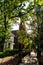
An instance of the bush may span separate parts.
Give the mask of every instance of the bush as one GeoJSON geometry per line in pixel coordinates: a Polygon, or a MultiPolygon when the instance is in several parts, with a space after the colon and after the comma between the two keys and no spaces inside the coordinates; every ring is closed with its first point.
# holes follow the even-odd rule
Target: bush
{"type": "Polygon", "coordinates": [[[14,55],[18,53],[18,50],[14,49],[15,50],[7,50],[4,52],[0,52],[0,58],[1,58],[14,55]]]}
{"type": "Polygon", "coordinates": [[[0,52],[0,58],[3,58],[4,56],[3,52],[0,52]]]}

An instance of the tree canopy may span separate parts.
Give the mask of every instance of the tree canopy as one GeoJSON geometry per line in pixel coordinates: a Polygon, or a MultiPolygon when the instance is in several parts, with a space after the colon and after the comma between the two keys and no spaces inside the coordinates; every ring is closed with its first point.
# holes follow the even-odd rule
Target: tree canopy
{"type": "MultiPolygon", "coordinates": [[[[42,39],[43,42],[43,37],[42,37],[43,34],[42,34],[43,33],[43,0],[29,0],[27,1],[27,0],[0,0],[0,41],[3,41],[2,43],[4,44],[6,40],[9,38],[11,32],[11,25],[13,22],[12,22],[12,19],[14,22],[18,20],[19,17],[21,19],[21,22],[24,22],[25,23],[26,21],[31,21],[30,26],[31,26],[31,29],[33,31],[32,34],[30,35],[30,38],[32,38],[32,40],[36,41],[35,43],[38,42],[39,45],[39,42],[41,42],[41,39],[42,39]],[[26,3],[28,3],[27,7],[26,7],[26,3]],[[31,18],[28,17],[30,16],[31,18]],[[37,39],[38,41],[36,41],[37,39]],[[30,19],[32,19],[30,20],[30,19]],[[37,38],[35,39],[35,38],[37,38]],[[42,38],[40,39],[40,38],[42,38]],[[33,38],[32,37],[33,37],[33,38]]],[[[27,25],[29,26],[28,24],[27,25]]],[[[20,40],[19,40],[20,43],[20,40]]],[[[21,35],[21,34],[20,35],[21,35]]]]}

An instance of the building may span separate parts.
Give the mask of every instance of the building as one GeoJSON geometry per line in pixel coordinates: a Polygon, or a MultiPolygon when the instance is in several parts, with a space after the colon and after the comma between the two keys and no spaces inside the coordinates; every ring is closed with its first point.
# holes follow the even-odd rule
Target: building
{"type": "Polygon", "coordinates": [[[10,38],[8,42],[7,43],[6,48],[7,46],[7,49],[13,50],[15,47],[18,48],[18,42],[17,38],[18,36],[16,32],[19,30],[26,30],[28,34],[29,32],[31,35],[32,30],[31,32],[31,29],[28,28],[31,27],[26,25],[29,24],[30,24],[30,21],[27,21],[25,24],[22,22],[17,21],[19,22],[13,24],[11,27],[12,31],[11,30],[12,33],[10,38]],[[25,25],[25,26],[24,27],[24,25],[25,25]],[[26,29],[25,27],[26,26],[26,29]]]}

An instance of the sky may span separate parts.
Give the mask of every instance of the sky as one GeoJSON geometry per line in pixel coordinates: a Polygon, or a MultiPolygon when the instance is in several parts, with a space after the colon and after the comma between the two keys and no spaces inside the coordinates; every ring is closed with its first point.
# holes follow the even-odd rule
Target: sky
{"type": "Polygon", "coordinates": [[[29,2],[26,1],[25,4],[24,8],[26,9],[28,7],[29,3],[29,2]]]}

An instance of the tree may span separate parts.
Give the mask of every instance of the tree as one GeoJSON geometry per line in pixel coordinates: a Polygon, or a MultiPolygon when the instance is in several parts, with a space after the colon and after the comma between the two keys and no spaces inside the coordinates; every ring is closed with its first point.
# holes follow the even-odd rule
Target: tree
{"type": "Polygon", "coordinates": [[[14,19],[14,21],[18,19],[19,7],[21,11],[22,6],[21,8],[22,4],[22,2],[26,1],[25,0],[21,1],[21,0],[16,1],[18,0],[12,0],[14,1],[8,0],[1,0],[0,3],[0,30],[1,28],[0,33],[1,34],[0,37],[2,40],[1,39],[0,41],[2,41],[3,45],[5,45],[6,47],[7,38],[8,40],[11,32],[10,27],[11,29],[11,24],[12,22],[10,21],[14,19]],[[15,4],[14,5],[14,3],[15,3],[15,4]]]}
{"type": "Polygon", "coordinates": [[[43,45],[42,41],[43,39],[42,35],[43,36],[42,32],[43,33],[42,27],[43,29],[43,23],[42,25],[43,21],[43,15],[42,10],[43,12],[42,8],[43,8],[42,2],[41,4],[38,2],[36,2],[34,8],[35,6],[34,11],[31,12],[31,16],[32,20],[33,20],[30,24],[32,28],[31,28],[33,32],[32,33],[30,36],[31,37],[33,42],[36,46],[35,47],[37,46],[37,56],[40,64],[41,51],[42,47],[41,49],[41,45],[43,45]]]}
{"type": "MultiPolygon", "coordinates": [[[[42,33],[43,33],[43,30],[42,29],[43,29],[43,26],[42,23],[43,23],[43,0],[40,1],[40,0],[38,1],[38,0],[33,0],[33,1],[29,0],[28,1],[25,0],[19,0],[17,1],[17,0],[12,0],[12,1],[11,0],[2,0],[0,1],[0,40],[3,41],[2,43],[3,43],[3,46],[6,42],[10,35],[9,35],[11,31],[9,29],[10,28],[10,24],[11,22],[10,22],[11,20],[16,21],[19,18],[21,19],[21,24],[23,22],[24,25],[25,22],[24,21],[26,21],[28,20],[31,21],[30,25],[31,25],[32,34],[30,34],[30,39],[32,39],[33,43],[35,43],[40,50],[40,46],[42,43],[43,42],[43,37],[42,36],[43,34],[42,33]],[[24,8],[25,5],[25,2],[29,2],[29,4],[27,8],[24,8]],[[29,15],[31,18],[28,19],[29,15]],[[29,19],[32,19],[32,20],[29,19]],[[40,41],[40,44],[39,44],[40,41]],[[15,4],[14,4],[15,3],[15,4]],[[33,38],[32,38],[33,37],[33,38]],[[36,39],[35,38],[36,38],[36,39]],[[41,39],[42,39],[42,40],[41,39]]],[[[21,32],[24,32],[24,34],[22,33],[22,35],[24,35],[24,37],[21,36],[19,39],[23,41],[19,41],[21,44],[24,40],[22,40],[24,38],[25,39],[25,35],[26,35],[25,33],[26,33],[24,30],[21,30],[19,31],[20,32],[20,34],[18,34],[19,36],[21,35],[21,32]],[[20,31],[22,31],[20,32],[20,31]]],[[[26,40],[24,44],[27,43],[27,37],[26,37],[26,40]]],[[[25,29],[25,28],[24,28],[25,29]]]]}
{"type": "Polygon", "coordinates": [[[43,23],[42,25],[43,21],[42,17],[43,18],[42,10],[43,12],[42,8],[43,7],[39,5],[37,11],[36,12],[38,23],[38,28],[37,29],[38,33],[36,41],[37,39],[36,43],[37,41],[37,45],[38,49],[37,47],[37,53],[38,51],[37,56],[40,64],[41,51],[41,48],[42,50],[43,48],[42,49],[41,46],[42,44],[43,46],[42,39],[43,41],[42,37],[43,33],[42,35],[43,31],[42,32],[43,25],[42,27],[43,23]],[[39,9],[39,10],[38,11],[38,9],[39,9]],[[40,14],[39,15],[39,13],[40,13],[40,14]]]}
{"type": "Polygon", "coordinates": [[[26,8],[27,13],[24,14],[30,13],[28,15],[30,16],[32,20],[31,19],[30,27],[31,25],[32,34],[30,34],[30,38],[31,38],[34,44],[35,46],[36,44],[35,49],[37,45],[37,51],[38,55],[37,53],[38,57],[39,55],[38,60],[41,56],[41,52],[40,49],[41,51],[41,46],[43,43],[42,44],[43,39],[42,35],[43,31],[42,28],[43,30],[43,23],[42,25],[43,21],[43,8],[42,10],[43,6],[43,2],[42,4],[43,1],[38,0],[40,1],[36,0],[38,1],[34,0],[32,3],[31,1],[32,5],[31,3],[27,9],[26,8]]]}

